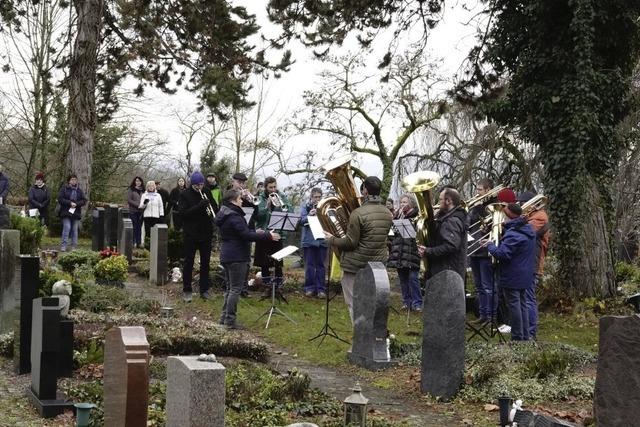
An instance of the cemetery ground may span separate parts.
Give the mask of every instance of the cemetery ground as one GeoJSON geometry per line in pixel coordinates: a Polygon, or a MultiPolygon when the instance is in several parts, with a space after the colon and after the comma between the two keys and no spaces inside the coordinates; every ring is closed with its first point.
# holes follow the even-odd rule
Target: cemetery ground
{"type": "MultiPolygon", "coordinates": [[[[196,297],[191,304],[181,301],[181,284],[175,282],[159,288],[147,282],[148,266],[144,252],[139,250],[123,289],[96,285],[89,269],[76,265],[74,277],[84,276],[86,291],[71,313],[76,322],[76,370],[73,378],[59,380],[60,387],[74,400],[100,403],[104,330],[111,325],[145,326],[152,353],[149,425],[163,425],[166,385],[166,355],[215,353],[227,368],[227,401],[226,420],[228,426],[280,425],[305,420],[328,426],[341,425],[341,402],[358,379],[363,386],[363,394],[371,399],[371,418],[374,426],[415,425],[495,425],[497,421],[497,397],[505,393],[523,400],[527,408],[585,424],[592,423],[592,403],[598,336],[598,315],[602,312],[628,312],[620,306],[594,300],[572,305],[560,302],[556,309],[541,314],[538,342],[517,345],[499,344],[497,337],[489,345],[476,339],[467,345],[464,383],[460,393],[450,402],[442,402],[420,393],[420,348],[422,323],[420,314],[400,311],[400,300],[394,274],[390,271],[392,290],[389,329],[393,335],[391,351],[399,366],[373,373],[349,364],[345,355],[349,345],[329,336],[309,342],[322,328],[325,316],[323,300],[304,297],[301,291],[303,269],[291,267],[292,260],[287,260],[285,294],[289,304],[278,302],[277,306],[295,320],[295,324],[276,314],[272,319],[269,328],[265,329],[266,316],[256,321],[271,305],[269,299],[260,300],[260,292],[254,291],[251,298],[241,300],[238,309],[239,321],[247,330],[227,331],[217,325],[222,303],[220,284],[215,279],[212,298],[208,302],[196,297]],[[160,314],[160,303],[174,307],[174,317],[165,320],[160,314]]],[[[0,425],[51,426],[72,425],[70,415],[63,415],[53,420],[41,420],[24,396],[29,376],[14,376],[7,358],[0,358],[0,425]]],[[[338,295],[330,304],[330,324],[341,338],[351,340],[351,326],[342,295],[338,295]]],[[[42,246],[54,246],[58,241],[45,239],[42,246]]],[[[93,414],[98,426],[101,414],[98,408],[93,414]]],[[[91,242],[81,239],[80,248],[88,248],[91,242]]]]}

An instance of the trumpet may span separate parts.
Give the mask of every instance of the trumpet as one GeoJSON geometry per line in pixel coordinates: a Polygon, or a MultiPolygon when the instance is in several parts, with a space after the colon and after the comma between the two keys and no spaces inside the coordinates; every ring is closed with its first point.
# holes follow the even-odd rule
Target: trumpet
{"type": "Polygon", "coordinates": [[[277,192],[273,192],[268,195],[269,199],[271,202],[272,207],[276,208],[280,208],[284,210],[284,205],[282,201],[282,200],[277,192]]]}
{"type": "Polygon", "coordinates": [[[252,203],[252,204],[257,206],[259,203],[259,197],[252,194],[251,193],[248,189],[243,189],[242,192],[242,198],[252,203]]]}
{"type": "Polygon", "coordinates": [[[207,201],[208,203],[206,209],[207,215],[213,220],[215,217],[216,216],[214,211],[211,205],[210,201],[202,192],[202,191],[198,189],[198,191],[202,199],[207,201]]]}

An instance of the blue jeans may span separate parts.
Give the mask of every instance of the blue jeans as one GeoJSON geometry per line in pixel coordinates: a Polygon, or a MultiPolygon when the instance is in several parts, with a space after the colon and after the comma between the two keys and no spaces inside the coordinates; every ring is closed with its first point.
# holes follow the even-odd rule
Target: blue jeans
{"type": "Polygon", "coordinates": [[[496,316],[498,305],[498,293],[495,287],[491,259],[487,257],[469,257],[473,275],[475,288],[479,303],[480,318],[488,319],[496,316]]]}
{"type": "Polygon", "coordinates": [[[398,268],[397,271],[402,292],[403,304],[412,309],[422,308],[423,303],[420,286],[419,277],[419,271],[406,268],[398,268]]]}
{"type": "Polygon", "coordinates": [[[536,295],[536,291],[539,280],[537,275],[534,280],[533,286],[527,289],[525,295],[529,320],[529,337],[534,339],[537,335],[538,309],[536,295]]]}
{"type": "Polygon", "coordinates": [[[62,220],[63,229],[62,230],[62,239],[61,248],[65,250],[69,243],[69,236],[71,239],[71,245],[74,249],[77,245],[78,231],[78,220],[74,218],[68,217],[63,217],[62,220]]]}
{"type": "Polygon", "coordinates": [[[229,326],[236,326],[236,316],[237,306],[243,286],[246,281],[246,278],[249,267],[249,262],[235,262],[233,263],[223,263],[225,274],[225,286],[224,299],[220,321],[220,323],[229,326]]]}
{"type": "Polygon", "coordinates": [[[143,224],[143,212],[131,212],[129,215],[132,222],[133,230],[133,243],[138,246],[142,246],[141,233],[142,228],[143,224]]]}
{"type": "Polygon", "coordinates": [[[304,250],[305,277],[304,292],[326,293],[325,278],[326,274],[325,261],[327,253],[327,248],[323,246],[315,247],[305,247],[304,250]]]}
{"type": "Polygon", "coordinates": [[[504,293],[508,307],[511,321],[511,339],[515,341],[529,340],[529,317],[526,296],[527,289],[518,289],[504,288],[504,293]]]}

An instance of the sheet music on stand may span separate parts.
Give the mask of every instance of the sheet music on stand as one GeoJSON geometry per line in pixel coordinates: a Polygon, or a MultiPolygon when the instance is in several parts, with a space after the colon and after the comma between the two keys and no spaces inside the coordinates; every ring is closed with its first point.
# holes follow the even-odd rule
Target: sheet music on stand
{"type": "Polygon", "coordinates": [[[416,231],[413,225],[409,219],[400,219],[398,220],[393,220],[393,226],[400,234],[402,238],[416,238],[416,231]]]}
{"type": "Polygon", "coordinates": [[[244,218],[248,225],[256,208],[250,207],[242,207],[243,212],[244,210],[245,215],[244,218]]]}
{"type": "Polygon", "coordinates": [[[276,211],[271,213],[271,215],[267,229],[277,231],[295,231],[298,223],[301,217],[288,212],[278,212],[276,211]]]}

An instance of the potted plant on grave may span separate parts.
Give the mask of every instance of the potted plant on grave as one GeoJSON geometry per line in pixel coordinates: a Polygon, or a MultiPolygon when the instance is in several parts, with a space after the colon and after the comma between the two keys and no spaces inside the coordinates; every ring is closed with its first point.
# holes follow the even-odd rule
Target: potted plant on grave
{"type": "Polygon", "coordinates": [[[94,268],[94,275],[97,284],[121,287],[124,287],[124,281],[126,280],[128,273],[128,262],[125,256],[121,255],[107,257],[99,261],[94,268]]]}

